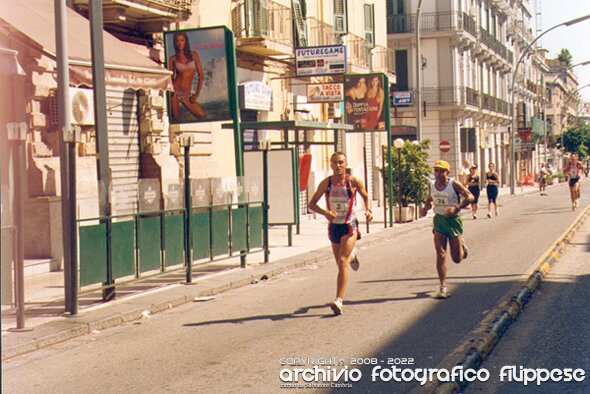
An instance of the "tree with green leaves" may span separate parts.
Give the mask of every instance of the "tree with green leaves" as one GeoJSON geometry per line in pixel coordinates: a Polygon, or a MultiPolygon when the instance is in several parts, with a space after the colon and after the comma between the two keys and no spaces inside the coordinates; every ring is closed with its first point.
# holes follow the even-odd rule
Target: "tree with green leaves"
{"type": "Polygon", "coordinates": [[[573,58],[571,54],[568,49],[564,48],[562,48],[559,55],[558,55],[557,59],[561,61],[566,63],[567,67],[570,67],[572,64],[573,58]]]}
{"type": "MultiPolygon", "coordinates": [[[[431,169],[427,163],[428,155],[427,151],[429,148],[431,141],[427,140],[415,143],[406,140],[402,147],[399,156],[401,160],[401,174],[400,171],[400,161],[398,158],[398,149],[392,147],[391,153],[392,157],[393,198],[396,203],[399,198],[400,180],[401,178],[401,205],[405,207],[411,203],[415,203],[419,204],[425,201],[426,197],[428,181],[428,177],[431,173],[431,169]]],[[[386,167],[384,174],[385,184],[387,184],[387,178],[388,172],[386,167]]]]}
{"type": "Polygon", "coordinates": [[[581,125],[568,129],[563,135],[563,144],[566,151],[571,152],[578,152],[580,157],[586,157],[590,152],[590,125],[581,125]]]}

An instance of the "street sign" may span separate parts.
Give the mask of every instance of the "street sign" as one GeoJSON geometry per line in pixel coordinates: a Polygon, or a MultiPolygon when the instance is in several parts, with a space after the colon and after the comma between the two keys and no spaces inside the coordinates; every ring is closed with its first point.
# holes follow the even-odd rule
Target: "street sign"
{"type": "Polygon", "coordinates": [[[393,93],[393,104],[396,105],[411,105],[413,104],[413,100],[412,93],[409,91],[396,91],[394,92],[393,93]]]}
{"type": "Polygon", "coordinates": [[[451,145],[449,141],[444,140],[440,142],[439,147],[440,151],[444,153],[446,153],[450,151],[451,147],[451,145]]]}

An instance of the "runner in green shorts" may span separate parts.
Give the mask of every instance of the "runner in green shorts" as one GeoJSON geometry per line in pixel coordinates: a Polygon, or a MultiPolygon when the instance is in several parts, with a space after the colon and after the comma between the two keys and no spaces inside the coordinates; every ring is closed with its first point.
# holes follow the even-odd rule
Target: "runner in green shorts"
{"type": "Polygon", "coordinates": [[[468,251],[462,236],[463,230],[462,220],[459,216],[461,209],[469,205],[474,198],[467,188],[460,183],[449,177],[450,167],[448,162],[439,159],[434,166],[435,180],[430,183],[429,194],[421,211],[421,215],[425,216],[434,205],[434,225],[433,229],[435,249],[437,256],[437,269],[440,285],[439,291],[434,298],[444,299],[450,296],[446,283],[447,273],[446,260],[447,240],[450,246],[452,260],[456,263],[460,263],[463,259],[467,257],[468,251]]]}

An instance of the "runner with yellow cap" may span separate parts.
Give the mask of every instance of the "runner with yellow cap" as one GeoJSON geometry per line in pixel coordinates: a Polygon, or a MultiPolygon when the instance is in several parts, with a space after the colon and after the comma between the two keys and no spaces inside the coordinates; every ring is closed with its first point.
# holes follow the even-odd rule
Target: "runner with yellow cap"
{"type": "Polygon", "coordinates": [[[446,281],[447,275],[446,258],[447,240],[450,246],[452,260],[457,264],[467,257],[468,251],[463,238],[463,225],[460,216],[460,211],[471,203],[474,197],[464,185],[449,176],[451,168],[449,163],[443,160],[438,160],[434,165],[434,173],[435,179],[429,184],[429,194],[421,211],[421,215],[425,216],[430,209],[434,206],[433,232],[434,236],[434,243],[437,256],[437,268],[440,284],[439,290],[435,297],[439,299],[447,299],[450,294],[448,290],[446,281]]]}

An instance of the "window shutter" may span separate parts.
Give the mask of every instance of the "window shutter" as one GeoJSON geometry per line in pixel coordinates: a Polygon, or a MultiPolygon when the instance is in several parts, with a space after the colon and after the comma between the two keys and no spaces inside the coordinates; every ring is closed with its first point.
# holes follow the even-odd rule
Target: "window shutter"
{"type": "Polygon", "coordinates": [[[375,38],[374,15],[374,4],[364,4],[364,18],[365,34],[365,38],[370,48],[375,48],[375,38]]]}
{"type": "Polygon", "coordinates": [[[348,34],[347,11],[347,5],[346,0],[334,0],[334,29],[336,34],[348,34]]]}
{"type": "Polygon", "coordinates": [[[304,47],[308,46],[305,24],[303,17],[303,15],[300,0],[292,0],[292,4],[293,18],[298,39],[298,47],[304,47]]]}

